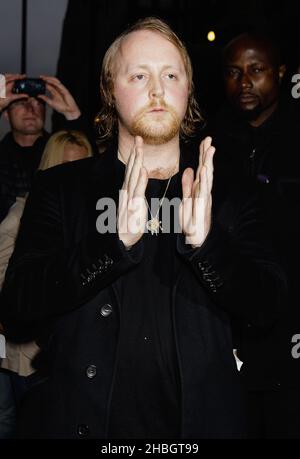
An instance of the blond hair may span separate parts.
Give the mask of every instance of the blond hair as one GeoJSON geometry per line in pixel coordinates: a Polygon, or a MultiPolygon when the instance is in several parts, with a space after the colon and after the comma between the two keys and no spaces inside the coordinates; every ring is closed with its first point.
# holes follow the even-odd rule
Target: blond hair
{"type": "Polygon", "coordinates": [[[88,140],[84,134],[79,131],[70,131],[62,130],[52,135],[48,141],[46,145],[40,162],[39,169],[42,170],[64,163],[64,149],[67,144],[74,144],[86,148],[87,153],[87,157],[92,156],[92,148],[88,140]]]}
{"type": "Polygon", "coordinates": [[[113,92],[114,88],[113,80],[114,76],[114,64],[117,55],[125,38],[134,31],[147,30],[160,34],[177,48],[183,60],[184,65],[188,80],[189,94],[186,113],[181,125],[180,131],[181,137],[189,137],[193,135],[196,129],[198,123],[203,121],[194,93],[193,73],[191,61],[185,46],[176,34],[171,29],[168,24],[157,18],[153,17],[150,17],[140,20],[126,30],[114,41],[105,54],[102,65],[100,80],[100,93],[102,101],[102,108],[94,120],[100,136],[99,142],[104,142],[110,140],[117,132],[118,122],[118,115],[116,111],[113,92]]]}

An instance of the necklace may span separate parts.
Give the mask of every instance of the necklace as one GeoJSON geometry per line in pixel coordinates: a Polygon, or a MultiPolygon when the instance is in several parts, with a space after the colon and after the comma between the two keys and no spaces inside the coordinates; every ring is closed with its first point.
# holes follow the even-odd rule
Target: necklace
{"type": "MultiPolygon", "coordinates": [[[[159,230],[163,231],[162,224],[158,217],[160,209],[162,205],[168,189],[172,178],[175,173],[174,171],[174,173],[169,177],[168,181],[163,197],[161,198],[159,202],[159,206],[155,215],[155,216],[152,215],[150,207],[147,200],[146,196],[145,195],[145,199],[151,218],[147,221],[146,226],[147,230],[151,232],[151,235],[158,235],[159,231],[159,230]]],[[[127,164],[126,163],[119,149],[118,152],[121,158],[125,164],[127,164]]],[[[174,170],[175,171],[177,170],[179,160],[178,161],[174,170]]]]}
{"type": "Polygon", "coordinates": [[[163,229],[161,225],[163,223],[159,220],[158,215],[161,207],[163,203],[165,197],[172,178],[172,176],[170,176],[163,196],[160,200],[159,202],[159,206],[155,215],[155,216],[152,215],[146,196],[145,199],[151,218],[147,221],[146,226],[147,230],[151,232],[151,235],[155,234],[156,236],[159,232],[159,230],[163,231],[163,229]]]}

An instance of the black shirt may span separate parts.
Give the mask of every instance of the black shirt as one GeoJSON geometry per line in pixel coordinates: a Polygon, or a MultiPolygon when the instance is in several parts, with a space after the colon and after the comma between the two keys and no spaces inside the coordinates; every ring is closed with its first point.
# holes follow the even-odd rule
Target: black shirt
{"type": "MultiPolygon", "coordinates": [[[[161,232],[157,235],[148,232],[143,235],[144,253],[143,258],[137,267],[120,278],[115,284],[120,306],[120,337],[118,362],[110,413],[109,438],[177,438],[180,432],[180,390],[172,315],[172,290],[177,272],[175,243],[177,238],[172,229],[171,234],[161,232]]],[[[146,192],[146,197],[151,208],[151,198],[162,198],[169,180],[149,179],[146,192]]],[[[179,197],[179,173],[171,179],[165,198],[179,197]]]]}

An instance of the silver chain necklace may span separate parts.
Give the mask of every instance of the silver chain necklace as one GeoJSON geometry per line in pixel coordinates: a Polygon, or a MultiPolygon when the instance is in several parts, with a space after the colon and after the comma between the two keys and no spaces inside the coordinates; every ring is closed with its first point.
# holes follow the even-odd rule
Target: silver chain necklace
{"type": "Polygon", "coordinates": [[[151,232],[151,235],[156,234],[154,235],[158,235],[159,231],[159,230],[163,231],[162,223],[159,219],[158,217],[160,209],[163,203],[165,197],[172,178],[172,176],[170,176],[163,196],[160,200],[158,209],[154,217],[152,214],[146,196],[145,199],[151,218],[147,221],[146,226],[147,230],[151,232]]]}
{"type": "MultiPolygon", "coordinates": [[[[162,224],[158,217],[160,209],[162,205],[168,189],[172,178],[175,174],[175,171],[169,178],[168,181],[163,197],[161,198],[159,202],[159,206],[155,216],[152,215],[150,207],[147,200],[146,195],[145,197],[145,201],[147,205],[151,218],[147,221],[146,226],[147,230],[151,232],[151,235],[158,235],[159,231],[163,231],[162,224]]],[[[118,152],[121,158],[126,165],[126,161],[125,161],[123,156],[120,151],[119,149],[118,152]]],[[[176,165],[175,170],[176,171],[178,164],[179,160],[176,165]]]]}

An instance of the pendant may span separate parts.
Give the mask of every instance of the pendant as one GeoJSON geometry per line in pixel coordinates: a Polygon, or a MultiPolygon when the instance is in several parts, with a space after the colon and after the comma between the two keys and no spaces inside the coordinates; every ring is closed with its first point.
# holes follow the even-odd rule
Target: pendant
{"type": "Polygon", "coordinates": [[[163,230],[162,226],[161,225],[161,221],[157,220],[159,219],[157,218],[156,217],[149,220],[146,225],[148,231],[150,231],[152,235],[155,234],[157,235],[158,234],[160,229],[163,230]]]}

